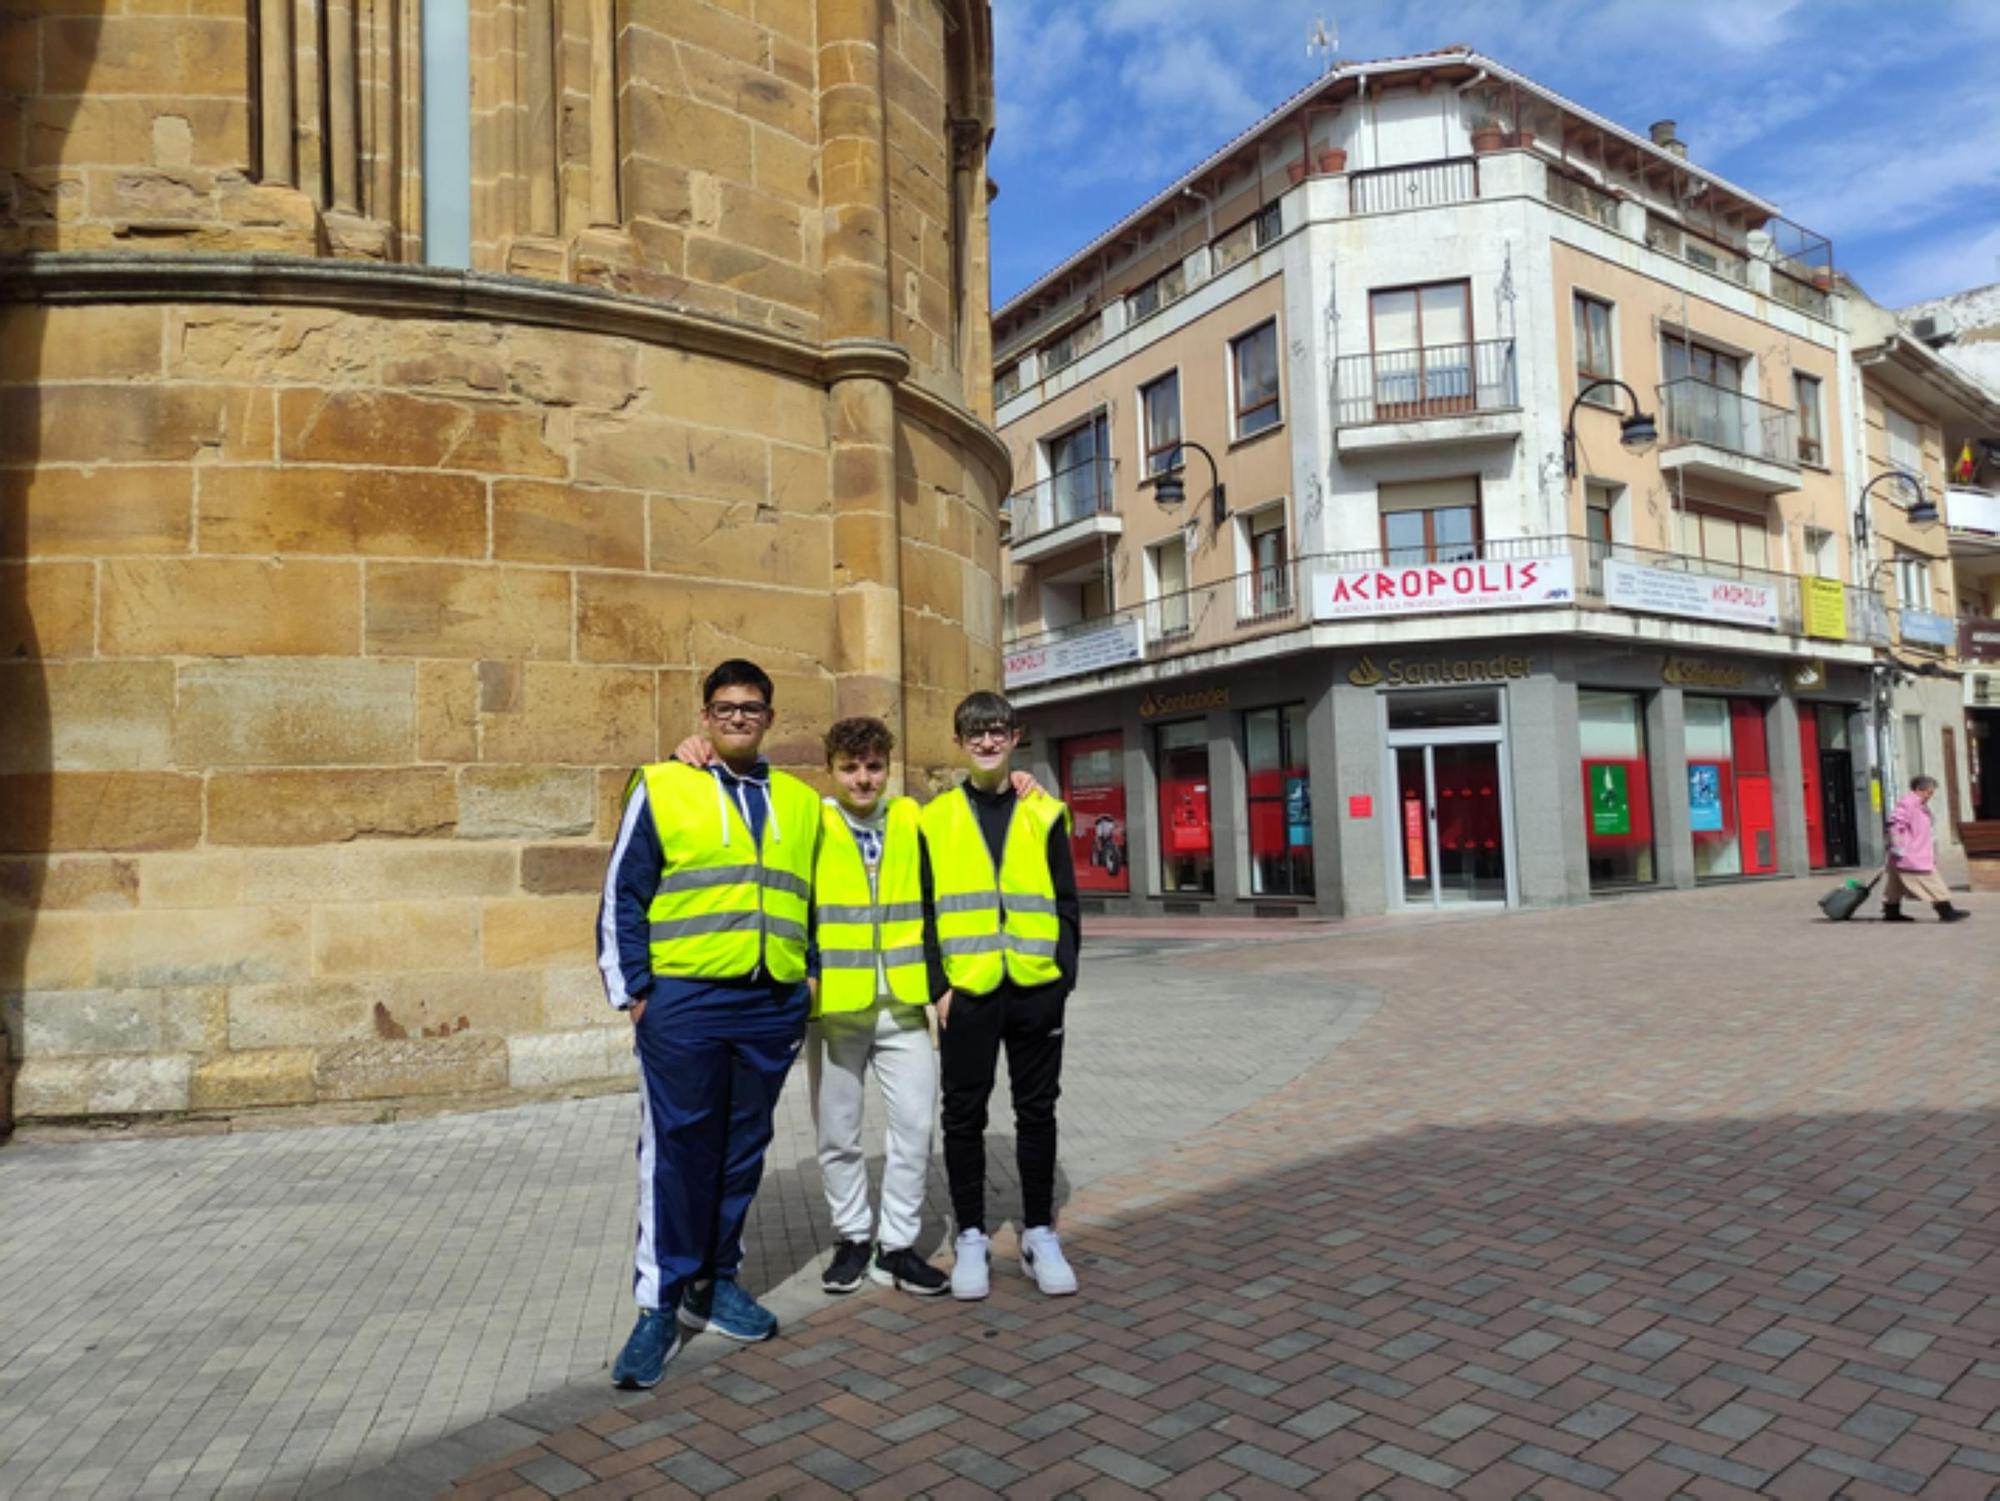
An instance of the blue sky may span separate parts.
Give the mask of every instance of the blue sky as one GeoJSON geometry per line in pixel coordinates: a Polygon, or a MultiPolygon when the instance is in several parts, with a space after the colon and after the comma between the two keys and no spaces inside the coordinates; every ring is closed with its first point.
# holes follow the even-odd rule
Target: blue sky
{"type": "Polygon", "coordinates": [[[990,167],[1002,190],[993,210],[994,298],[996,307],[1318,74],[1304,43],[1316,15],[1338,24],[1341,57],[1357,61],[1466,43],[1635,131],[1670,116],[1696,162],[1776,203],[1788,217],[1834,240],[1836,263],[1890,307],[2000,279],[2000,4],[1993,0],[1632,0],[1348,0],[994,0],[999,123],[990,167]]]}

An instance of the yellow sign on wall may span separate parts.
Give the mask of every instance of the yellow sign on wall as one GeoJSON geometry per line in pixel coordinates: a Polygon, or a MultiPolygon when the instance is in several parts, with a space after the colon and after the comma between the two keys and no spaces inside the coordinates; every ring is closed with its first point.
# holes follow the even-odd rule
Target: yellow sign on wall
{"type": "Polygon", "coordinates": [[[1808,637],[1841,641],[1847,640],[1846,592],[1839,580],[1808,577],[1802,580],[1805,632],[1808,637]]]}

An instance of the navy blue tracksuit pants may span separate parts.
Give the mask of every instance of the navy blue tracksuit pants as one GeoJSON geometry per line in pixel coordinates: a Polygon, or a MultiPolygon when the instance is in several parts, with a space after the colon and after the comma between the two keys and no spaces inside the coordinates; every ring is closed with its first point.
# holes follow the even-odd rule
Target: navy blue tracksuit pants
{"type": "Polygon", "coordinates": [[[768,1012],[743,1030],[689,1025],[689,1016],[670,1005],[647,1008],[634,1030],[641,1075],[640,1192],[634,1290],[640,1307],[674,1308],[689,1281],[737,1275],[744,1257],[742,1235],[774,1130],[773,1115],[784,1081],[803,1039],[805,1007],[801,985],[794,1026],[787,1005],[782,1018],[768,1012]]]}

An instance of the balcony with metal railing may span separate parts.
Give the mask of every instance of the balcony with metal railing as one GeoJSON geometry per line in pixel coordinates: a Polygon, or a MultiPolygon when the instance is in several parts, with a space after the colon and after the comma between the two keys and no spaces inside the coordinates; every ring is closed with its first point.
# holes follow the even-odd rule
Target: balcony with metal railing
{"type": "Polygon", "coordinates": [[[1615,632],[1612,622],[1646,619],[1661,623],[1638,631],[1668,639],[1666,622],[1811,640],[1810,654],[1831,658],[1889,644],[1893,625],[1879,593],[1852,585],[1572,535],[1491,539],[1429,549],[1369,549],[1307,556],[1140,602],[1105,617],[1019,637],[1005,645],[1009,688],[1086,675],[1142,661],[1163,661],[1286,635],[1312,625],[1381,625],[1470,614],[1532,611],[1579,612],[1551,620],[1551,629],[1615,632]]]}
{"type": "Polygon", "coordinates": [[[1477,157],[1459,157],[1356,171],[1347,175],[1348,211],[1350,217],[1437,207],[1477,200],[1480,196],[1480,171],[1477,157]]]}
{"type": "Polygon", "coordinates": [[[1116,460],[1101,457],[1057,471],[1008,496],[1006,537],[1013,561],[1021,563],[1034,562],[1096,537],[1122,534],[1123,522],[1116,505],[1116,460]]]}
{"type": "Polygon", "coordinates": [[[1450,444],[1514,438],[1520,431],[1518,376],[1515,341],[1509,338],[1395,351],[1380,351],[1341,357],[1335,369],[1337,445],[1344,454],[1402,448],[1417,444],[1450,444]]]}
{"type": "Polygon", "coordinates": [[[1796,436],[1797,416],[1793,409],[1766,402],[1741,391],[1688,376],[1659,385],[1662,429],[1661,467],[1770,495],[1795,490],[1800,486],[1800,455],[1796,436]]]}

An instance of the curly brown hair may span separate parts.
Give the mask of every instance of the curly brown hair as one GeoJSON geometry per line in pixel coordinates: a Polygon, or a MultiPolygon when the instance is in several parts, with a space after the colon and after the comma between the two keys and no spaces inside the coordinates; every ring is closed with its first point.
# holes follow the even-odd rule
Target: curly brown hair
{"type": "Polygon", "coordinates": [[[822,739],[828,767],[842,757],[863,758],[873,754],[886,758],[894,751],[895,737],[884,721],[871,717],[855,717],[837,721],[827,729],[822,739]]]}

